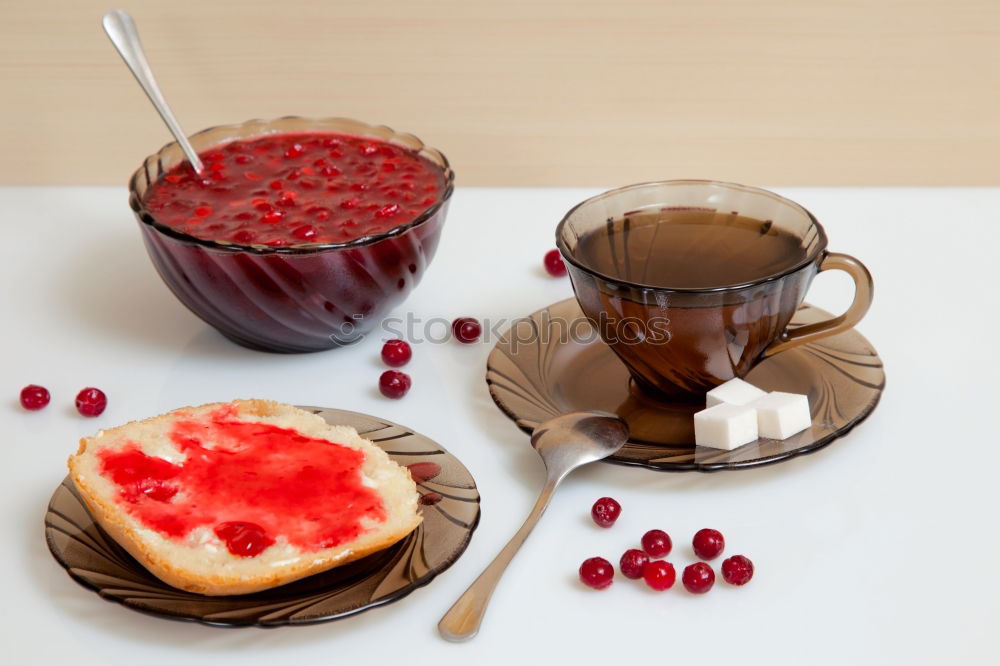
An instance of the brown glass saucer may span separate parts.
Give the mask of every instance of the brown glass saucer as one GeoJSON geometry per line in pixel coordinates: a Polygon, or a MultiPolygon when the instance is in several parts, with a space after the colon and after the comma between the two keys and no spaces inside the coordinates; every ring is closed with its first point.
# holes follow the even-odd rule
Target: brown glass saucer
{"type": "Polygon", "coordinates": [[[316,407],[302,407],[324,417],[329,423],[350,425],[385,450],[400,465],[409,466],[420,490],[423,521],[415,531],[396,545],[352,563],[271,590],[248,595],[221,597],[204,596],[173,588],[153,576],[112,539],[94,521],[68,476],[53,494],[45,519],[46,538],[52,554],[75,580],[106,599],[152,615],[219,626],[275,626],[313,623],[343,618],[397,600],[429,582],[453,564],[464,551],[480,519],[479,496],[473,478],[459,460],[436,443],[399,425],[360,413],[316,407]]]}
{"type": "MultiPolygon", "coordinates": [[[[622,450],[607,461],[668,471],[710,471],[745,468],[774,463],[817,450],[847,433],[875,409],[886,383],[882,362],[869,342],[854,330],[782,352],[759,363],[745,379],[764,390],[808,394],[812,416],[812,427],[785,440],[761,439],[730,451],[694,446],[693,413],[704,408],[703,404],[668,403],[651,399],[635,388],[624,365],[602,341],[582,313],[575,299],[563,300],[518,321],[501,337],[487,359],[487,381],[493,401],[527,433],[544,420],[573,410],[594,409],[620,414],[630,425],[631,437],[622,450]]],[[[789,327],[795,327],[832,317],[829,313],[809,305],[800,306],[789,327]]]]}

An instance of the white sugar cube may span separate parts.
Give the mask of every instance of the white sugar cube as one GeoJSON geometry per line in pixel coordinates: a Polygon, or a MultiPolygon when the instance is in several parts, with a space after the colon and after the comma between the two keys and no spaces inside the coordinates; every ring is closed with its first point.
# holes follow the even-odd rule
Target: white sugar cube
{"type": "Polygon", "coordinates": [[[757,410],[759,436],[778,440],[785,439],[811,426],[812,422],[807,395],[787,393],[775,391],[767,394],[746,406],[757,410]]]}
{"type": "Polygon", "coordinates": [[[695,413],[694,420],[696,445],[721,449],[732,450],[744,444],[754,441],[758,438],[758,422],[756,409],[745,406],[723,403],[695,413]]]}
{"type": "Polygon", "coordinates": [[[737,405],[745,405],[765,396],[766,392],[739,378],[734,378],[709,391],[706,395],[706,407],[712,407],[716,405],[725,403],[737,405]]]}

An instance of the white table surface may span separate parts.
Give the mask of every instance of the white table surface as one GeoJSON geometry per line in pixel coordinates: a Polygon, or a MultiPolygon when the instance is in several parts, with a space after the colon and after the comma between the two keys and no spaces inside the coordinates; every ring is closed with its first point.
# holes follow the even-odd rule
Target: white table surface
{"type": "MultiPolygon", "coordinates": [[[[160,281],[147,259],[122,188],[0,188],[2,353],[0,502],[5,536],[0,569],[6,576],[0,603],[0,643],[6,664],[140,665],[257,664],[544,663],[802,664],[995,664],[1000,648],[1000,575],[998,389],[1000,189],[778,189],[812,210],[828,229],[831,249],[855,254],[869,266],[876,283],[875,304],[859,329],[878,349],[887,369],[887,389],[875,413],[847,436],[817,453],[759,469],[711,474],[657,472],[598,464],[571,475],[499,586],[479,637],[465,644],[448,644],[437,636],[435,623],[522,522],[542,482],[542,468],[524,435],[493,405],[483,379],[490,345],[419,344],[407,369],[415,384],[406,399],[392,402],[377,395],[380,341],[374,336],[351,348],[307,355],[273,355],[245,350],[227,341],[183,308],[160,281]],[[439,441],[468,466],[482,493],[482,520],[467,551],[450,570],[403,600],[345,620],[304,627],[221,629],[146,616],[100,598],[71,580],[49,554],[43,537],[43,514],[78,438],[103,428],[191,404],[249,396],[342,408],[385,416],[439,441]],[[674,538],[677,570],[693,560],[689,537],[706,525],[725,532],[728,554],[746,553],[758,571],[744,589],[719,584],[703,598],[687,594],[680,585],[660,595],[620,576],[610,589],[596,593],[575,581],[578,565],[598,554],[614,561],[649,528],[665,528],[674,538]],[[76,391],[89,384],[106,390],[111,403],[103,416],[85,420],[72,407],[76,391]],[[589,505],[602,494],[617,497],[625,511],[616,527],[602,531],[589,521],[589,505]],[[18,390],[29,382],[46,385],[54,396],[48,409],[30,414],[17,405],[18,390]]],[[[571,295],[569,282],[544,275],[540,258],[553,244],[553,227],[570,206],[595,191],[580,189],[458,189],[435,262],[399,315],[513,319],[571,295]]],[[[827,309],[843,308],[851,296],[846,276],[822,275],[807,300],[827,309]]]]}

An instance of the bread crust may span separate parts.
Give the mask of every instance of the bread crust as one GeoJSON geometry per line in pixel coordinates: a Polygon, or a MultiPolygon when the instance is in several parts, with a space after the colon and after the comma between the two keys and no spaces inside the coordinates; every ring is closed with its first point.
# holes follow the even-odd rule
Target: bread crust
{"type": "MultiPolygon", "coordinates": [[[[290,405],[264,400],[237,400],[230,403],[218,403],[178,409],[162,415],[130,423],[81,439],[79,449],[68,461],[71,478],[93,517],[104,530],[150,572],[168,585],[202,595],[241,595],[272,588],[351,562],[388,547],[404,538],[420,524],[422,517],[417,508],[417,490],[408,470],[399,466],[373,443],[360,437],[353,428],[316,423],[323,418],[290,405]],[[145,528],[117,502],[107,480],[96,478],[94,462],[97,451],[137,439],[135,431],[163,428],[179,416],[195,416],[231,405],[242,419],[301,423],[312,437],[325,430],[327,440],[365,452],[366,466],[372,464],[387,481],[376,487],[388,514],[383,524],[371,528],[356,539],[336,547],[313,552],[300,551],[291,561],[257,565],[256,558],[242,558],[226,553],[212,553],[213,559],[220,562],[220,566],[207,566],[183,561],[169,541],[155,531],[145,528]],[[351,442],[340,441],[352,435],[351,442]]],[[[197,547],[181,546],[196,554],[197,547]]]]}

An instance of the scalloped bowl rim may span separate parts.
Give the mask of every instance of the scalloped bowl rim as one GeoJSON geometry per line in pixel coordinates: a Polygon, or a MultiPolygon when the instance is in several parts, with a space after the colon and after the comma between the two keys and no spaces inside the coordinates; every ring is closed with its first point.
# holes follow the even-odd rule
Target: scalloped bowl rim
{"type": "MultiPolygon", "coordinates": [[[[136,182],[146,173],[151,160],[155,161],[167,150],[177,147],[177,141],[169,142],[143,160],[142,164],[129,179],[129,205],[140,221],[165,236],[207,248],[227,252],[247,252],[255,254],[310,255],[332,250],[348,249],[372,245],[385,239],[401,235],[434,217],[448,202],[454,190],[454,173],[446,156],[438,150],[427,145],[415,135],[397,131],[386,125],[373,125],[350,118],[340,117],[313,118],[290,115],[267,120],[253,119],[240,123],[213,126],[192,134],[189,138],[194,139],[219,130],[236,130],[253,125],[267,126],[282,121],[303,121],[316,124],[351,123],[373,132],[387,132],[391,134],[390,138],[373,137],[411,150],[420,155],[426,154],[440,160],[439,164],[430,159],[441,171],[445,181],[445,188],[438,200],[411,220],[387,231],[337,243],[306,244],[277,247],[255,244],[247,245],[199,238],[158,221],[146,208],[144,202],[136,192],[136,182]],[[416,149],[399,142],[408,139],[414,141],[420,146],[416,149]]],[[[286,133],[279,130],[251,134],[234,140],[286,133]]],[[[330,134],[351,134],[347,132],[329,131],[330,134]]],[[[223,145],[230,141],[224,141],[213,145],[223,145]]]]}

